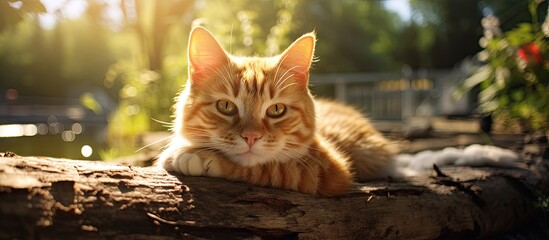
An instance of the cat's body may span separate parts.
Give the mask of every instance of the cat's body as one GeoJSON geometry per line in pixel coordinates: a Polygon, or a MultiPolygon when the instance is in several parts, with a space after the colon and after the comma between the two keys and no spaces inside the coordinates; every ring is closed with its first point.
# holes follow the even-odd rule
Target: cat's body
{"type": "Polygon", "coordinates": [[[297,40],[281,55],[268,58],[258,58],[235,57],[226,53],[212,35],[204,28],[194,28],[189,39],[189,80],[177,103],[173,137],[170,144],[159,157],[159,164],[169,171],[182,173],[186,175],[219,177],[261,185],[293,190],[314,195],[331,196],[345,193],[354,180],[365,180],[399,174],[396,167],[394,146],[372,127],[368,120],[352,107],[325,100],[314,100],[308,89],[309,70],[312,61],[315,41],[314,34],[307,34],[297,40]]]}

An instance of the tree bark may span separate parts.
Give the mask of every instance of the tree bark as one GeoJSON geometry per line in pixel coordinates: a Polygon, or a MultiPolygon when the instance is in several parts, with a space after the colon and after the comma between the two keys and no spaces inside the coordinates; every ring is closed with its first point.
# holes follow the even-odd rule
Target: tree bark
{"type": "Polygon", "coordinates": [[[381,181],[357,184],[343,196],[332,198],[315,197],[295,192],[260,187],[214,178],[173,176],[160,169],[128,166],[99,162],[46,158],[13,156],[0,158],[0,239],[57,239],[62,238],[83,239],[163,239],[199,238],[216,239],[261,238],[306,239],[400,239],[473,238],[490,236],[508,231],[526,222],[537,214],[534,191],[542,186],[547,186],[544,173],[533,169],[508,169],[453,167],[444,169],[435,176],[423,176],[397,181],[381,181]]]}

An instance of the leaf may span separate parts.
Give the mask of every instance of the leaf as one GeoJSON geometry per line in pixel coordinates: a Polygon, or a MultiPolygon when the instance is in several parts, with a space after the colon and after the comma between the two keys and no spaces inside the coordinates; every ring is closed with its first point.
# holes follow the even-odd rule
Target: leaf
{"type": "Polygon", "coordinates": [[[468,78],[464,81],[463,85],[466,89],[470,89],[474,87],[484,81],[490,78],[490,74],[491,75],[493,71],[491,67],[489,66],[483,66],[479,68],[475,74],[468,78]]]}
{"type": "Polygon", "coordinates": [[[101,114],[103,111],[103,110],[100,104],[91,93],[87,92],[80,96],[80,101],[82,105],[97,114],[101,114]]]}
{"type": "Polygon", "coordinates": [[[533,27],[531,23],[521,23],[518,27],[506,33],[506,37],[509,42],[510,43],[514,46],[520,46],[531,42],[535,40],[535,35],[533,31],[533,27]]]}
{"type": "Polygon", "coordinates": [[[473,75],[468,78],[464,80],[463,84],[457,87],[453,94],[453,98],[459,99],[462,97],[473,88],[478,85],[482,82],[488,80],[492,74],[492,72],[493,72],[491,67],[487,65],[480,67],[473,75]]]}
{"type": "Polygon", "coordinates": [[[500,105],[495,101],[492,100],[492,101],[481,102],[479,108],[481,112],[486,113],[491,113],[495,111],[499,108],[500,105]]]}
{"type": "Polygon", "coordinates": [[[479,101],[482,102],[486,102],[491,101],[497,96],[499,88],[495,85],[492,85],[483,90],[479,93],[479,101]]]}
{"type": "Polygon", "coordinates": [[[516,90],[511,93],[511,97],[513,100],[519,102],[517,101],[522,101],[524,98],[525,94],[523,90],[516,90]]]}
{"type": "Polygon", "coordinates": [[[24,11],[31,13],[46,13],[47,11],[45,7],[42,3],[41,1],[35,0],[26,0],[21,2],[23,2],[23,4],[21,8],[24,11]]]}

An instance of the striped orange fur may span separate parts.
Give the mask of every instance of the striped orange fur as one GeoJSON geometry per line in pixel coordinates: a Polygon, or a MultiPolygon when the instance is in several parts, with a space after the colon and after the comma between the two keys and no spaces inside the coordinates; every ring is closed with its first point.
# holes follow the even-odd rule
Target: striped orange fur
{"type": "Polygon", "coordinates": [[[386,139],[381,136],[359,112],[350,107],[330,101],[314,99],[308,89],[309,74],[316,39],[313,33],[306,34],[299,38],[283,53],[274,57],[236,57],[226,53],[214,37],[205,28],[197,27],[192,30],[189,41],[189,80],[179,98],[176,106],[173,138],[170,144],[159,157],[160,165],[169,171],[192,175],[219,177],[259,185],[298,191],[309,194],[324,196],[333,196],[345,193],[354,180],[364,180],[378,177],[385,167],[390,166],[390,159],[395,152],[386,139]]]}

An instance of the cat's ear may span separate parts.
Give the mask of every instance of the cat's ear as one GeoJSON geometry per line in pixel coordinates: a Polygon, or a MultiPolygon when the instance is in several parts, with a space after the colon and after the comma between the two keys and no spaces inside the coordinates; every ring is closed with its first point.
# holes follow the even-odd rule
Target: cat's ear
{"type": "Polygon", "coordinates": [[[229,63],[229,58],[219,43],[209,31],[202,27],[196,27],[191,31],[189,39],[188,50],[189,70],[190,78],[193,83],[199,83],[201,79],[210,74],[214,74],[217,68],[229,63]]]}
{"type": "Polygon", "coordinates": [[[298,39],[287,48],[281,56],[279,62],[280,66],[284,69],[286,69],[291,72],[296,80],[300,83],[307,85],[309,77],[309,72],[313,59],[316,38],[314,32],[312,32],[304,35],[298,39]]]}

